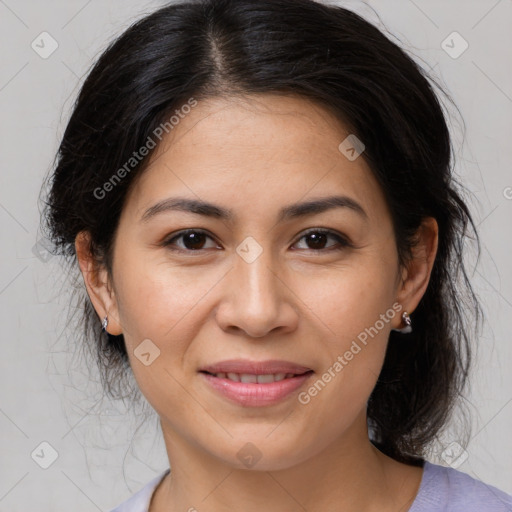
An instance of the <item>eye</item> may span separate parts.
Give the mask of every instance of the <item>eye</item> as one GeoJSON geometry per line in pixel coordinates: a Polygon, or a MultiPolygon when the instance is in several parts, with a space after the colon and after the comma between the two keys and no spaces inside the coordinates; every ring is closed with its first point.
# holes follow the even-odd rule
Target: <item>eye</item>
{"type": "Polygon", "coordinates": [[[346,238],[335,232],[330,230],[318,228],[314,228],[305,233],[299,240],[305,239],[307,245],[312,245],[312,247],[305,247],[315,251],[336,250],[340,250],[346,247],[352,247],[352,245],[346,238]],[[335,240],[339,243],[326,247],[325,248],[326,241],[330,238],[335,240]]]}
{"type": "MultiPolygon", "coordinates": [[[[204,231],[199,229],[189,229],[178,233],[163,242],[162,245],[174,251],[183,252],[197,252],[205,249],[218,247],[213,238],[204,231]],[[204,244],[207,239],[212,240],[213,244],[209,248],[204,244]],[[181,244],[176,242],[181,240],[181,244]]],[[[330,230],[319,228],[314,228],[303,234],[299,240],[306,240],[306,244],[310,247],[299,247],[300,250],[304,249],[308,249],[316,251],[339,250],[348,247],[352,247],[352,245],[347,239],[336,232],[330,230]],[[338,242],[326,247],[326,243],[329,238],[333,239],[338,242]]]]}
{"type": "MultiPolygon", "coordinates": [[[[205,231],[197,229],[188,229],[177,234],[163,242],[162,246],[168,247],[172,250],[192,252],[206,249],[205,244],[205,239],[214,240],[205,231]],[[174,242],[181,239],[183,240],[183,244],[178,246],[177,248],[170,246],[176,245],[174,242]]],[[[213,248],[218,246],[214,243],[213,248]]]]}

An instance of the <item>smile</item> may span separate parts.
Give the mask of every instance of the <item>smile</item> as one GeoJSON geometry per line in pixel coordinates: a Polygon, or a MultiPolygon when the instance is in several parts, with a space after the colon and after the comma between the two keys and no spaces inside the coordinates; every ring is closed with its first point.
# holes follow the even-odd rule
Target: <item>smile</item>
{"type": "Polygon", "coordinates": [[[223,372],[219,372],[214,374],[203,371],[199,373],[211,389],[228,400],[242,406],[249,407],[269,406],[280,402],[289,397],[292,393],[300,388],[311,376],[314,372],[311,370],[301,374],[286,373],[266,374],[227,373],[223,372]]]}

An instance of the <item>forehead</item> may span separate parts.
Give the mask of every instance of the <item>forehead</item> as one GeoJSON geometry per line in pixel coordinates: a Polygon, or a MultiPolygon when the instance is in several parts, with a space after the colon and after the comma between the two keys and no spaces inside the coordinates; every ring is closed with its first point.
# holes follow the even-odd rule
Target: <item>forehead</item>
{"type": "Polygon", "coordinates": [[[375,179],[364,158],[348,159],[338,146],[351,134],[340,120],[322,106],[304,98],[278,95],[260,95],[232,98],[214,98],[198,102],[187,114],[182,114],[154,151],[148,166],[138,178],[131,190],[126,204],[134,220],[141,217],[148,206],[174,194],[223,204],[232,209],[247,208],[249,197],[251,207],[267,208],[308,198],[341,193],[351,196],[371,209],[384,200],[375,179]]]}
{"type": "Polygon", "coordinates": [[[348,133],[339,120],[325,108],[307,99],[295,96],[273,95],[254,95],[226,98],[213,98],[202,101],[180,120],[166,136],[154,155],[153,160],[170,149],[177,158],[185,151],[188,159],[193,155],[199,159],[202,151],[214,149],[218,157],[215,161],[221,161],[225,158],[232,160],[242,159],[245,154],[257,154],[269,162],[296,162],[308,156],[323,161],[338,155],[338,147],[341,137],[345,138],[348,133]],[[311,154],[314,149],[323,150],[311,154]]]}

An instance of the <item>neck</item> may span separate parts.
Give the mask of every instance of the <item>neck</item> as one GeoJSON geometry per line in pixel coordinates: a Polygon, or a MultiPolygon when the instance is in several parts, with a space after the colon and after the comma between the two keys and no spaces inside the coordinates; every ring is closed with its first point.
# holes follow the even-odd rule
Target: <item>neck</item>
{"type": "Polygon", "coordinates": [[[162,429],[170,463],[171,471],[155,491],[149,512],[165,512],[207,510],[211,512],[230,510],[281,512],[340,510],[347,512],[366,512],[407,511],[414,500],[421,482],[422,468],[401,464],[386,456],[372,445],[367,436],[366,419],[364,414],[342,438],[338,438],[316,453],[306,457],[302,462],[283,469],[257,469],[258,463],[251,469],[240,469],[229,463],[228,455],[224,461],[214,457],[171,430],[162,421],[162,429]]]}

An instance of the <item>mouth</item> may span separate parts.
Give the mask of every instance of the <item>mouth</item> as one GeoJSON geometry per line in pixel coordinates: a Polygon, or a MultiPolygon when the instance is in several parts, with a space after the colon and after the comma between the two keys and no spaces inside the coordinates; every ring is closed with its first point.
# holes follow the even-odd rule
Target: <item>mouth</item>
{"type": "Polygon", "coordinates": [[[312,369],[292,363],[283,361],[272,361],[258,362],[243,360],[230,360],[200,369],[199,372],[208,388],[220,396],[240,406],[249,407],[267,406],[276,404],[291,396],[293,392],[306,384],[314,373],[312,369]]]}

